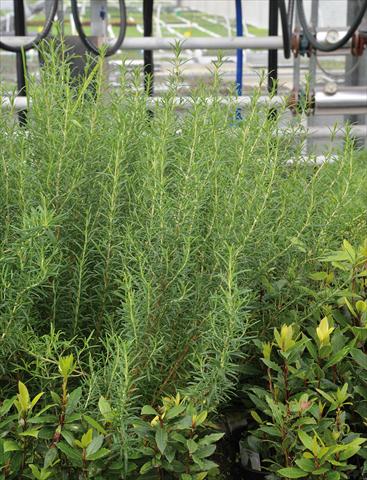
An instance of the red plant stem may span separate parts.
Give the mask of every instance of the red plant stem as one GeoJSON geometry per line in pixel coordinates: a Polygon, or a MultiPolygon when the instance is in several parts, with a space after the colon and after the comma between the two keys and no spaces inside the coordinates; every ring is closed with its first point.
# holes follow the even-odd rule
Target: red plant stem
{"type": "Polygon", "coordinates": [[[60,441],[61,437],[61,429],[63,428],[65,421],[65,417],[68,400],[67,395],[67,379],[66,377],[63,381],[62,388],[61,409],[61,411],[59,417],[59,422],[58,427],[55,432],[53,436],[52,442],[50,446],[50,448],[55,448],[57,443],[60,441]]]}
{"type": "Polygon", "coordinates": [[[333,365],[332,369],[333,371],[333,382],[336,383],[337,381],[337,370],[336,365],[333,365]]]}
{"type": "Polygon", "coordinates": [[[271,369],[269,368],[267,369],[268,379],[269,391],[270,391],[274,400],[275,400],[273,384],[272,379],[271,373],[271,369]]]}
{"type": "Polygon", "coordinates": [[[85,479],[88,479],[88,464],[86,458],[86,450],[84,447],[82,453],[83,471],[83,475],[85,479]]]}
{"type": "Polygon", "coordinates": [[[289,369],[287,361],[284,362],[283,371],[284,382],[285,392],[285,398],[287,405],[289,402],[290,393],[289,390],[289,383],[288,381],[289,369]]]}

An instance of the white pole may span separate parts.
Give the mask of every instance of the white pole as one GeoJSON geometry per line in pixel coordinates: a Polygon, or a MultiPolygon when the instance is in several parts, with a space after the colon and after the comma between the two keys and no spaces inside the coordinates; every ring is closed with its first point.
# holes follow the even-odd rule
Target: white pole
{"type": "MultiPolygon", "coordinates": [[[[279,49],[283,48],[283,40],[281,36],[275,37],[221,37],[217,38],[195,37],[186,38],[181,40],[182,49],[201,49],[222,50],[251,49],[258,50],[279,49]]],[[[178,38],[168,38],[148,37],[138,38],[129,37],[124,40],[121,50],[140,50],[144,49],[149,50],[172,50],[178,38]]],[[[6,36],[0,35],[0,40],[10,45],[16,45],[21,46],[34,38],[29,36],[21,37],[6,36]]]]}

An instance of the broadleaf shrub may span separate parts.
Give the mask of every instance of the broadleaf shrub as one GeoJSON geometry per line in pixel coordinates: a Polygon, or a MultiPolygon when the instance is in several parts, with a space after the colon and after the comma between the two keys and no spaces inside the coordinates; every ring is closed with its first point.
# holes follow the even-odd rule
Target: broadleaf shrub
{"type": "Polygon", "coordinates": [[[317,264],[322,269],[309,275],[316,285],[314,291],[309,289],[310,296],[309,303],[314,305],[313,317],[303,324],[283,324],[280,330],[275,328],[273,337],[268,343],[255,339],[255,344],[261,351],[261,360],[264,377],[259,382],[259,376],[249,379],[244,388],[248,402],[256,409],[249,414],[256,423],[245,436],[242,447],[261,457],[263,469],[274,472],[269,478],[361,479],[367,472],[366,452],[367,416],[366,372],[367,368],[366,341],[366,331],[367,291],[366,286],[367,240],[357,246],[344,239],[341,249],[326,253],[317,264]],[[320,293],[323,301],[319,308],[320,293]]]}

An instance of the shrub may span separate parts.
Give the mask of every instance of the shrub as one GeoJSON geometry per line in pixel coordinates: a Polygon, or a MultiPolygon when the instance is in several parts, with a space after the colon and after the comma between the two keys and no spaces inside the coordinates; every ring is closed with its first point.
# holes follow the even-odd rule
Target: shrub
{"type": "Polygon", "coordinates": [[[43,402],[44,392],[39,393],[31,400],[27,386],[19,380],[18,385],[18,392],[16,396],[5,400],[0,407],[0,469],[2,479],[12,479],[35,478],[41,480],[49,478],[93,478],[122,478],[123,462],[112,462],[114,456],[112,450],[105,448],[110,441],[111,433],[106,432],[107,424],[111,421],[109,404],[102,396],[99,403],[103,424],[86,414],[81,414],[80,403],[82,391],[80,387],[69,392],[68,381],[75,368],[74,357],[70,355],[59,359],[58,366],[61,383],[60,393],[50,392],[50,403],[43,402]],[[14,408],[17,413],[13,414],[14,408]]]}
{"type": "Polygon", "coordinates": [[[318,478],[330,480],[348,479],[351,471],[356,467],[347,461],[357,454],[365,440],[359,436],[361,428],[354,432],[351,428],[348,407],[353,405],[350,391],[353,386],[346,384],[340,386],[340,380],[335,374],[335,368],[342,359],[342,355],[335,341],[331,344],[330,336],[333,331],[325,317],[317,328],[314,340],[295,332],[293,326],[283,325],[280,332],[275,328],[273,344],[276,348],[276,353],[271,355],[272,343],[262,344],[263,356],[262,360],[267,368],[268,388],[252,387],[249,396],[261,413],[252,412],[253,417],[260,425],[247,440],[249,446],[262,454],[263,460],[270,463],[269,469],[281,477],[290,478],[318,478]]]}
{"type": "Polygon", "coordinates": [[[366,434],[366,396],[365,373],[367,368],[366,341],[366,276],[367,258],[366,241],[357,249],[344,239],[341,250],[330,253],[320,260],[327,268],[311,274],[312,280],[320,282],[321,292],[314,292],[313,297],[319,301],[321,296],[323,302],[319,308],[314,308],[316,319],[318,313],[324,315],[318,325],[306,324],[303,333],[299,326],[284,324],[280,331],[274,329],[274,339],[270,343],[255,341],[262,352],[262,361],[266,367],[266,388],[259,384],[249,389],[251,402],[262,412],[252,411],[252,417],[259,425],[246,440],[247,447],[261,454],[263,461],[270,463],[269,469],[284,478],[309,478],[342,479],[359,478],[366,473],[366,463],[362,465],[361,458],[366,459],[365,438],[360,437],[366,434]]]}
{"type": "Polygon", "coordinates": [[[179,90],[180,57],[174,61],[173,73],[162,101],[147,110],[147,96],[142,92],[139,72],[130,73],[123,65],[118,88],[108,88],[103,79],[103,59],[93,66],[82,80],[74,82],[62,46],[51,45],[43,50],[44,65],[38,78],[30,77],[27,84],[31,105],[25,126],[19,126],[11,112],[0,117],[0,331],[1,398],[15,393],[19,376],[35,374],[31,395],[53,387],[55,357],[81,350],[79,375],[83,381],[86,408],[94,412],[101,394],[112,402],[122,450],[128,458],[135,444],[129,426],[143,404],[157,405],[162,395],[174,395],[178,390],[193,400],[205,399],[209,412],[230,400],[239,378],[240,367],[251,351],[250,338],[284,322],[284,316],[309,316],[302,279],[309,274],[309,259],[322,255],[348,233],[359,239],[366,222],[364,215],[367,197],[365,164],[354,155],[352,139],[347,139],[335,162],[304,162],[302,155],[302,132],[298,123],[285,135],[278,133],[282,109],[270,116],[268,106],[258,106],[259,88],[240,122],[235,120],[236,104],[232,95],[224,106],[220,101],[220,62],[213,65],[213,83],[192,93],[188,112],[177,111],[175,98],[179,90]]]}
{"type": "Polygon", "coordinates": [[[163,404],[156,410],[148,405],[143,407],[142,414],[148,417],[148,421],[142,420],[134,425],[135,430],[141,439],[141,447],[136,454],[137,458],[151,457],[140,467],[140,473],[144,474],[153,470],[157,471],[157,477],[164,478],[163,471],[170,472],[173,477],[183,480],[203,480],[209,472],[216,468],[216,464],[209,459],[214,453],[216,448],[215,443],[223,437],[224,433],[213,433],[205,434],[206,422],[208,412],[183,399],[177,393],[176,397],[163,398],[163,404]]]}
{"type": "Polygon", "coordinates": [[[163,398],[163,404],[156,410],[147,404],[142,410],[143,419],[136,418],[133,426],[136,438],[134,453],[129,457],[134,460],[126,463],[119,444],[120,438],[114,427],[115,412],[105,397],[100,397],[98,404],[98,418],[82,413],[81,403],[82,387],[69,391],[68,384],[76,366],[73,355],[59,358],[58,368],[61,385],[59,392],[50,392],[51,403],[46,403],[44,391],[39,393],[31,400],[27,386],[19,380],[17,396],[4,400],[0,407],[0,476],[2,480],[33,478],[43,480],[50,478],[69,479],[143,479],[174,478],[185,480],[203,480],[217,465],[209,459],[215,452],[215,444],[224,434],[214,433],[213,429],[206,421],[208,412],[177,394],[175,398],[163,398]],[[151,421],[147,421],[146,416],[155,416],[151,421]]]}

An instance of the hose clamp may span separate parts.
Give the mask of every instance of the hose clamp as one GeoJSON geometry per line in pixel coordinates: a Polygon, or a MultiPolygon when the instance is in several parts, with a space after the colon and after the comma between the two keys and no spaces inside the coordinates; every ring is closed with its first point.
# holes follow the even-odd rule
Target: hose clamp
{"type": "Polygon", "coordinates": [[[297,30],[293,32],[291,42],[291,48],[293,53],[295,57],[298,57],[298,55],[310,57],[312,53],[312,47],[306,36],[301,32],[297,30]]]}
{"type": "Polygon", "coordinates": [[[352,55],[358,57],[358,56],[362,56],[367,45],[367,30],[359,30],[354,33],[354,34],[352,38],[351,51],[352,55]]]}

